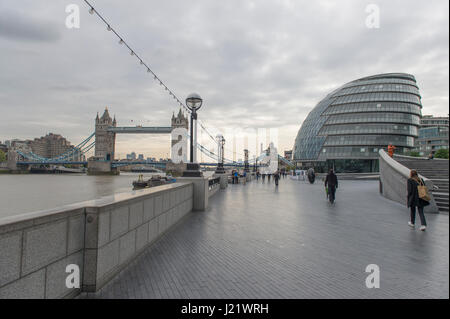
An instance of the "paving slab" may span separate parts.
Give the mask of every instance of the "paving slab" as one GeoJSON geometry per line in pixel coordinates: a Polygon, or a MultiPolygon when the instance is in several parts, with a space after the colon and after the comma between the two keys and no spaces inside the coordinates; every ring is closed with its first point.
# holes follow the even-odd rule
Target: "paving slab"
{"type": "Polygon", "coordinates": [[[244,185],[231,185],[212,197],[205,212],[193,212],[147,249],[115,278],[96,293],[82,294],[82,298],[308,298],[449,298],[449,215],[431,214],[426,215],[429,228],[424,232],[419,231],[418,226],[412,230],[407,224],[409,213],[407,208],[379,195],[377,181],[344,180],[340,182],[336,203],[332,205],[326,201],[324,188],[320,180],[314,184],[282,178],[277,189],[273,182],[253,181],[244,185]],[[377,264],[380,270],[380,288],[367,289],[365,268],[370,264],[377,264]]]}

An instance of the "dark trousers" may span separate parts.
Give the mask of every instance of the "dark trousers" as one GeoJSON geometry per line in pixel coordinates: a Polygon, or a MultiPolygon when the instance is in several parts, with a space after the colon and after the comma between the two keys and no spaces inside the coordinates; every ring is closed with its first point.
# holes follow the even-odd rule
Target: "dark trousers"
{"type": "Polygon", "coordinates": [[[335,195],[336,189],[335,185],[328,185],[328,194],[330,202],[334,202],[335,198],[335,195]]]}
{"type": "MultiPolygon", "coordinates": [[[[427,226],[426,221],[424,213],[424,208],[422,207],[418,207],[417,205],[417,208],[421,223],[423,226],[427,226]]],[[[416,206],[412,206],[410,207],[410,211],[411,223],[414,224],[415,224],[416,210],[416,206]]]]}

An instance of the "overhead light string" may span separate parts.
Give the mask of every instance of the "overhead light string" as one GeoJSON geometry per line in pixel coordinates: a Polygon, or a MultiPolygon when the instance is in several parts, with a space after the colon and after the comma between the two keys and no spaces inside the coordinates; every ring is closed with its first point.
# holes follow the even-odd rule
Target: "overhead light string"
{"type": "MultiPolygon", "coordinates": [[[[96,15],[106,26],[106,30],[111,32],[119,39],[118,43],[125,46],[130,52],[130,55],[136,57],[140,65],[144,66],[147,72],[151,74],[155,82],[159,83],[174,101],[189,114],[192,112],[189,109],[177,96],[156,74],[150,67],[136,52],[127,42],[111,25],[98,11],[88,0],[83,0],[89,8],[89,13],[92,15],[96,15]]],[[[198,122],[202,130],[216,143],[217,143],[216,139],[213,136],[206,128],[202,121],[198,120],[198,122]]]]}
{"type": "Polygon", "coordinates": [[[134,49],[132,49],[128,43],[95,8],[88,0],[83,0],[89,7],[89,13],[92,15],[97,15],[106,26],[107,31],[113,32],[113,33],[119,40],[119,44],[124,45],[130,51],[130,55],[136,57],[140,64],[145,67],[148,73],[152,75],[154,80],[162,86],[169,94],[178,105],[183,108],[186,112],[190,113],[190,111],[181,101],[174,92],[170,90],[168,86],[162,81],[150,67],[136,52],[134,49]]]}

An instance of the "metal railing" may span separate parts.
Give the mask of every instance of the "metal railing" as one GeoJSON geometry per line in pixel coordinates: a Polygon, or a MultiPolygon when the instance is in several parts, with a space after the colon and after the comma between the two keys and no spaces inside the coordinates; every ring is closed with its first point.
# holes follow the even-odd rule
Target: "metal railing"
{"type": "Polygon", "coordinates": [[[209,182],[209,186],[210,188],[215,185],[220,183],[220,177],[216,177],[216,178],[209,179],[208,184],[209,182]]]}

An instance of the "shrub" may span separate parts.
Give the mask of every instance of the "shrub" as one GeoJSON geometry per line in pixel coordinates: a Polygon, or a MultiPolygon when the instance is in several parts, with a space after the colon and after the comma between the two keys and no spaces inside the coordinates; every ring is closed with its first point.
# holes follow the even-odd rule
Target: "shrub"
{"type": "Polygon", "coordinates": [[[420,153],[417,151],[412,151],[406,155],[414,157],[420,157],[420,153]]]}
{"type": "Polygon", "coordinates": [[[436,158],[450,159],[449,158],[449,150],[447,149],[441,149],[437,150],[434,156],[436,158]]]}

